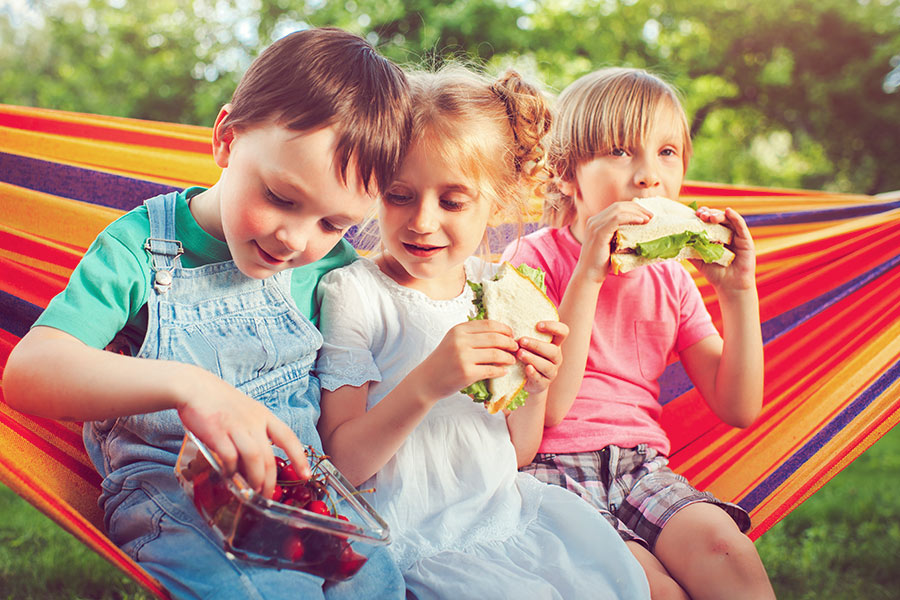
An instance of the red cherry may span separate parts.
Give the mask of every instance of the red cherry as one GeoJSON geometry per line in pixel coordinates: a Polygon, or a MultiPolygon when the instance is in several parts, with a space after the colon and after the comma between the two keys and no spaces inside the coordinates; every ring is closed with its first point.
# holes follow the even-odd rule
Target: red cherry
{"type": "Polygon", "coordinates": [[[331,516],[331,513],[327,505],[323,501],[319,500],[310,500],[304,508],[309,511],[318,514],[329,516],[331,516]]]}
{"type": "Polygon", "coordinates": [[[344,521],[349,522],[349,518],[347,516],[338,514],[340,515],[336,515],[336,519],[337,518],[344,521]]]}
{"type": "Polygon", "coordinates": [[[338,559],[338,566],[337,573],[344,578],[348,578],[356,574],[368,558],[356,552],[353,548],[348,545],[341,553],[338,559]]]}
{"type": "Polygon", "coordinates": [[[300,561],[303,557],[305,550],[304,546],[299,536],[295,534],[290,534],[285,540],[282,550],[283,556],[288,560],[294,562],[300,561]]]}
{"type": "Polygon", "coordinates": [[[312,500],[314,499],[312,492],[309,488],[303,485],[297,485],[291,492],[291,498],[295,501],[295,505],[302,507],[312,500]]]}
{"type": "Polygon", "coordinates": [[[276,502],[280,502],[284,495],[284,489],[281,485],[276,485],[273,490],[271,499],[276,502]]]}
{"type": "Polygon", "coordinates": [[[278,478],[285,481],[299,481],[299,477],[297,473],[292,464],[286,463],[282,469],[278,478]]]}
{"type": "Polygon", "coordinates": [[[278,473],[280,477],[280,473],[285,467],[288,463],[285,459],[278,456],[275,456],[275,461],[277,469],[277,473],[278,473]]]}

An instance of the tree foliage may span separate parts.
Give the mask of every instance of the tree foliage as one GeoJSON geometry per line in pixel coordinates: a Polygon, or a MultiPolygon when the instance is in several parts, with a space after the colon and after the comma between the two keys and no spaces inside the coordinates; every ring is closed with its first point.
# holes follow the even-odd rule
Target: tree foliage
{"type": "Polygon", "coordinates": [[[471,62],[493,72],[510,65],[544,83],[551,92],[559,91],[578,76],[605,65],[634,65],[655,71],[682,89],[693,124],[696,152],[688,177],[740,184],[785,186],[876,193],[900,188],[900,61],[900,0],[771,0],[765,3],[716,0],[346,0],[340,2],[272,0],[160,0],[151,4],[134,0],[59,0],[45,3],[30,21],[16,23],[16,14],[0,12],[0,92],[1,102],[200,124],[211,123],[219,106],[227,101],[239,75],[260,48],[297,27],[335,25],[364,35],[388,56],[404,66],[433,67],[453,58],[471,62]]]}

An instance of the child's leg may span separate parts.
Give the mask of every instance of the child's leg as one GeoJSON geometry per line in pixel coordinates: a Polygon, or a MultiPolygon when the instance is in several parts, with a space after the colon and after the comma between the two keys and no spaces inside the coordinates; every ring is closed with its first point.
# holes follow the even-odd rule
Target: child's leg
{"type": "Polygon", "coordinates": [[[740,531],[732,518],[718,506],[704,502],[697,502],[686,506],[666,521],[654,547],[654,554],[666,569],[684,588],[693,600],[728,598],[738,600],[743,598],[757,600],[775,597],[773,589],[754,545],[750,539],[740,531]]]}
{"type": "Polygon", "coordinates": [[[648,581],[652,600],[691,600],[687,593],[672,577],[660,561],[642,544],[635,541],[630,541],[625,543],[643,568],[648,581]]]}

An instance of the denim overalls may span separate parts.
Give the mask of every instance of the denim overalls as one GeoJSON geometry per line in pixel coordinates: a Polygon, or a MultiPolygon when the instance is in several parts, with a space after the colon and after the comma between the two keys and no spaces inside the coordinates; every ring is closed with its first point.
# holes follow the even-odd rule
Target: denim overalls
{"type": "MultiPolygon", "coordinates": [[[[293,429],[303,443],[322,450],[315,427],[319,414],[319,383],[310,373],[323,338],[315,326],[297,310],[290,294],[291,274],[288,269],[262,281],[244,276],[231,261],[186,270],[180,266],[181,245],[175,234],[175,192],[146,200],[150,222],[150,237],[145,248],[151,253],[153,291],[148,295],[148,330],[137,357],[192,363],[213,372],[249,396],[261,402],[293,429]]],[[[299,572],[260,567],[242,561],[230,560],[176,480],[174,466],[185,432],[176,410],[169,410],[84,424],[84,439],[89,455],[103,477],[100,501],[109,537],[167,587],[175,597],[226,599],[323,598],[323,579],[299,572]]],[[[404,598],[403,580],[383,550],[378,550],[351,581],[325,587],[324,598],[404,598]]]]}

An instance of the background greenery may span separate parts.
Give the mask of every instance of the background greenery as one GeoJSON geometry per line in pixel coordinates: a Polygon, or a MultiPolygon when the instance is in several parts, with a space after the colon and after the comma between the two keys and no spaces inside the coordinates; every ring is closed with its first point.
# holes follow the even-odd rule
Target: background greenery
{"type": "MultiPolygon", "coordinates": [[[[606,64],[647,67],[673,82],[684,93],[695,139],[695,155],[688,178],[723,183],[878,193],[900,188],[900,0],[556,0],[347,0],[343,2],[279,0],[0,0],[0,102],[211,126],[219,107],[227,102],[239,76],[262,46],[299,27],[335,25],[364,35],[385,54],[404,66],[438,65],[450,56],[475,61],[494,73],[509,65],[544,83],[551,94],[559,91],[576,77],[606,64]]],[[[781,599],[900,599],[900,502],[900,430],[895,430],[763,537],[757,544],[781,599]]],[[[0,598],[147,598],[136,585],[0,485],[0,598]]]]}
{"type": "Polygon", "coordinates": [[[559,91],[576,77],[605,64],[647,67],[666,77],[684,92],[696,142],[696,155],[688,177],[707,181],[871,193],[900,190],[900,0],[442,0],[154,0],[0,0],[0,102],[211,126],[219,107],[228,100],[238,77],[258,50],[289,31],[310,26],[336,25],[364,35],[401,65],[436,65],[450,55],[478,60],[493,72],[510,64],[546,83],[549,92],[559,91]]]}

